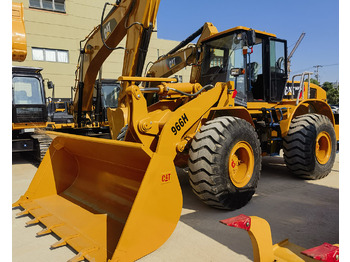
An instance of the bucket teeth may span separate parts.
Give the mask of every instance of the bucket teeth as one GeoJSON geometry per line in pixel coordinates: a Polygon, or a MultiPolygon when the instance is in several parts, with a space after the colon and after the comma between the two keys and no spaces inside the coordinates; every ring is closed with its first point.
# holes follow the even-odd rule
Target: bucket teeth
{"type": "Polygon", "coordinates": [[[44,229],[40,231],[37,233],[35,234],[38,236],[40,236],[48,234],[52,232],[51,229],[45,228],[44,229]]]}
{"type": "Polygon", "coordinates": [[[67,240],[78,237],[80,235],[78,234],[74,235],[68,236],[64,238],[63,238],[55,243],[51,245],[52,250],[53,249],[63,246],[67,245],[67,240]]]}
{"type": "Polygon", "coordinates": [[[39,206],[33,206],[35,207],[26,208],[22,211],[16,214],[16,217],[22,217],[20,216],[28,215],[31,210],[32,212],[32,210],[40,208],[39,206]]]}
{"type": "Polygon", "coordinates": [[[36,234],[38,236],[40,236],[48,234],[52,232],[52,229],[57,227],[62,226],[65,224],[63,223],[59,224],[53,225],[49,227],[47,227],[45,228],[36,234]]]}
{"type": "Polygon", "coordinates": [[[84,255],[83,257],[80,253],[78,254],[72,258],[67,261],[68,262],[77,262],[85,260],[84,259],[84,255]]]}
{"type": "Polygon", "coordinates": [[[82,261],[86,258],[85,257],[87,254],[97,250],[99,249],[95,247],[91,247],[93,248],[88,248],[84,249],[77,254],[76,256],[66,262],[77,262],[82,261]]]}
{"type": "Polygon", "coordinates": [[[29,210],[24,210],[16,214],[16,217],[20,217],[26,215],[30,214],[29,213],[29,210]]]}
{"type": "Polygon", "coordinates": [[[26,221],[26,226],[30,226],[36,224],[40,222],[38,218],[35,218],[31,220],[27,222],[26,221]]]}
{"type": "Polygon", "coordinates": [[[63,246],[67,244],[65,240],[63,239],[60,240],[53,244],[51,246],[52,249],[57,248],[63,246]]]}
{"type": "Polygon", "coordinates": [[[12,204],[12,208],[20,207],[22,203],[29,202],[31,202],[31,200],[28,200],[26,197],[22,196],[21,196],[19,200],[18,200],[14,203],[12,204]]]}

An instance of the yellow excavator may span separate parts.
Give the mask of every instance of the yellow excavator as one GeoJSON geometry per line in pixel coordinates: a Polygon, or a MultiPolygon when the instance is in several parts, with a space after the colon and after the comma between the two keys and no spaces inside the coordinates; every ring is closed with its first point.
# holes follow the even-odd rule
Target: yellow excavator
{"type": "Polygon", "coordinates": [[[175,167],[188,163],[190,183],[196,195],[206,204],[219,209],[237,209],[248,203],[255,191],[260,175],[262,155],[274,155],[283,149],[287,166],[294,175],[311,179],[318,179],[328,175],[334,163],[338,134],[331,109],[326,101],[326,93],[319,87],[303,80],[306,74],[301,75],[301,81],[287,82],[287,41],[279,39],[273,34],[244,27],[237,27],[211,35],[201,40],[198,67],[199,78],[190,83],[176,83],[176,79],[161,77],[141,77],[142,71],[160,0],[122,0],[115,3],[106,17],[102,14],[101,24],[91,33],[84,46],[79,69],[79,80],[74,101],[75,117],[81,122],[88,121],[86,114],[91,111],[93,87],[99,70],[103,62],[113,50],[117,49],[122,39],[126,36],[124,62],[117,108],[110,108],[107,114],[113,140],[50,132],[55,137],[28,189],[12,206],[24,209],[19,215],[31,215],[35,218],[27,224],[41,223],[46,226],[38,235],[54,233],[61,238],[52,248],[69,245],[79,253],[69,261],[135,261],[160,247],[171,235],[180,217],[182,206],[182,194],[175,167]],[[157,93],[157,102],[148,105],[145,96],[157,93]]]}
{"type": "MultiPolygon", "coordinates": [[[[43,134],[38,133],[37,131],[46,127],[48,119],[48,113],[46,103],[46,97],[44,85],[44,80],[41,73],[42,69],[37,67],[12,66],[12,152],[16,153],[23,152],[30,152],[40,162],[51,142],[51,138],[43,134]]],[[[12,61],[17,62],[22,62],[26,59],[27,51],[27,44],[24,20],[23,4],[12,2],[12,61]]],[[[46,85],[49,89],[53,88],[53,83],[49,80],[46,85]]]]}

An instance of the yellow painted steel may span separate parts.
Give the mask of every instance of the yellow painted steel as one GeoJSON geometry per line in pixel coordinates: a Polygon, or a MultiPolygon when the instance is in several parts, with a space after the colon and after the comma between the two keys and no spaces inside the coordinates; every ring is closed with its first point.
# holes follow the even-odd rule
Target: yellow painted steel
{"type": "Polygon", "coordinates": [[[253,150],[249,144],[244,141],[240,141],[233,147],[230,154],[228,163],[229,167],[229,175],[232,182],[235,186],[241,188],[247,185],[250,180],[253,173],[254,165],[254,154],[253,150]]]}
{"type": "Polygon", "coordinates": [[[147,112],[146,102],[143,96],[139,97],[139,87],[130,85],[125,94],[132,110],[130,116],[130,133],[125,142],[66,134],[55,132],[46,132],[52,136],[56,136],[52,142],[27,191],[13,206],[20,206],[26,210],[22,211],[34,216],[33,223],[42,222],[46,227],[39,235],[53,232],[62,239],[51,247],[69,245],[79,253],[75,259],[84,258],[90,261],[134,261],[157,249],[166,241],[173,231],[180,217],[182,206],[182,195],[174,163],[178,148],[183,146],[183,138],[188,129],[196,124],[201,118],[216,103],[223,91],[223,85],[218,85],[180,107],[168,109],[166,121],[161,119],[153,124],[158,131],[157,137],[146,129],[142,131],[140,124],[159,111],[147,112]]]}
{"type": "Polygon", "coordinates": [[[168,77],[175,74],[175,73],[189,65],[195,65],[191,67],[191,72],[190,83],[199,82],[201,68],[198,62],[202,60],[203,56],[202,51],[198,58],[197,54],[197,50],[201,47],[201,43],[203,39],[210,36],[218,33],[217,28],[211,23],[206,22],[203,26],[202,32],[196,44],[197,45],[189,45],[171,54],[164,56],[159,57],[159,59],[153,63],[147,73],[148,76],[157,77],[168,77]],[[168,64],[168,61],[175,58],[179,60],[173,64],[168,64]]]}
{"type": "Polygon", "coordinates": [[[39,128],[45,129],[47,125],[47,123],[45,122],[29,122],[25,123],[12,123],[12,130],[19,130],[29,128],[39,128]]]}
{"type": "Polygon", "coordinates": [[[317,161],[321,164],[326,164],[328,161],[331,155],[332,148],[332,144],[330,136],[327,132],[324,131],[320,133],[319,134],[316,139],[315,154],[317,161]]]}
{"type": "Polygon", "coordinates": [[[250,229],[248,233],[252,243],[253,248],[254,260],[256,262],[269,262],[274,261],[274,256],[272,250],[272,239],[270,231],[270,227],[267,221],[258,217],[251,216],[251,222],[250,229]]]}
{"type": "MultiPolygon", "coordinates": [[[[142,1],[136,0],[123,0],[114,11],[109,13],[104,20],[102,27],[107,26],[110,30],[106,39],[104,39],[106,45],[103,44],[100,32],[100,25],[93,29],[91,33],[87,36],[87,40],[84,47],[85,52],[84,61],[82,68],[78,65],[79,72],[82,69],[82,79],[79,80],[84,82],[82,105],[82,111],[90,112],[92,108],[92,102],[94,86],[99,70],[103,63],[112,52],[114,47],[117,47],[126,36],[125,50],[122,76],[134,76],[135,74],[138,61],[138,56],[140,52],[141,40],[143,31],[152,25],[155,26],[155,22],[160,0],[146,0],[142,1]]],[[[76,91],[73,103],[75,113],[78,109],[79,92],[76,91]]]]}
{"type": "Polygon", "coordinates": [[[250,228],[248,231],[249,236],[251,240],[253,248],[254,262],[269,262],[273,261],[284,262],[312,262],[319,261],[301,254],[301,251],[307,250],[306,249],[290,242],[287,239],[273,245],[272,243],[271,230],[269,224],[266,220],[256,216],[250,216],[251,219],[250,228]]]}
{"type": "MultiPolygon", "coordinates": [[[[243,30],[248,31],[252,29],[242,26],[238,26],[233,28],[232,28],[212,35],[202,40],[205,41],[206,41],[210,39],[218,37],[218,36],[233,32],[239,30],[243,30]]],[[[255,30],[256,33],[265,35],[273,37],[277,37],[275,36],[277,35],[263,31],[255,30]]]]}
{"type": "Polygon", "coordinates": [[[133,83],[138,82],[144,81],[147,82],[177,82],[177,79],[175,78],[156,77],[151,77],[153,78],[147,77],[142,77],[124,76],[120,76],[119,78],[118,76],[118,81],[129,81],[133,83]]]}
{"type": "Polygon", "coordinates": [[[12,5],[12,61],[22,62],[26,59],[27,51],[27,47],[26,34],[25,29],[24,22],[23,3],[17,3],[13,2],[12,5]]]}
{"type": "Polygon", "coordinates": [[[62,239],[56,246],[67,244],[71,246],[90,261],[133,261],[159,248],[167,239],[175,228],[180,216],[182,205],[182,195],[175,168],[171,154],[159,154],[151,152],[141,144],[108,140],[65,134],[60,134],[53,141],[27,191],[13,206],[21,206],[46,226],[48,233],[53,232],[62,239]]]}

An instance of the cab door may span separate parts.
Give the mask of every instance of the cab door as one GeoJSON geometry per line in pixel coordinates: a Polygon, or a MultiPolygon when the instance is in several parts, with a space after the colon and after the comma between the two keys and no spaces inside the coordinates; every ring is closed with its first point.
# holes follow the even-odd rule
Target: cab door
{"type": "Polygon", "coordinates": [[[278,102],[282,100],[284,89],[288,78],[287,69],[287,44],[286,40],[276,39],[270,39],[268,44],[269,56],[269,67],[270,79],[269,84],[270,88],[269,97],[271,102],[278,102]]]}

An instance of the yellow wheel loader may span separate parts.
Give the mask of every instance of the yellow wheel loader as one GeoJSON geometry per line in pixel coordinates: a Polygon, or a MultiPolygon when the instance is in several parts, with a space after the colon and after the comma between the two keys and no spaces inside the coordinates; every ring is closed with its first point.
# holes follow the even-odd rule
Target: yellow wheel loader
{"type": "Polygon", "coordinates": [[[262,155],[277,154],[284,147],[287,165],[297,175],[317,179],[320,169],[326,176],[334,162],[337,135],[334,129],[334,119],[322,88],[303,81],[287,83],[286,50],[286,41],[277,39],[275,35],[242,27],[238,27],[212,35],[202,40],[201,46],[200,77],[192,83],[176,83],[174,78],[141,77],[146,54],[158,8],[159,1],[122,0],[116,2],[106,18],[102,16],[100,25],[90,35],[82,52],[79,71],[79,81],[74,102],[75,116],[83,121],[91,110],[93,86],[102,63],[126,35],[123,75],[119,79],[122,87],[118,97],[118,107],[107,111],[112,140],[52,132],[54,139],[27,191],[13,206],[25,209],[19,215],[31,214],[34,218],[29,224],[42,223],[46,228],[37,235],[53,233],[62,239],[51,247],[69,245],[79,253],[71,261],[135,261],[160,247],[171,235],[180,217],[182,206],[182,195],[174,164],[181,166],[188,162],[190,180],[194,191],[205,204],[222,209],[236,209],[248,203],[256,189],[260,174],[262,155]],[[148,106],[144,95],[157,93],[159,101],[148,106]],[[306,150],[307,158],[299,158],[298,153],[306,150]]]}

